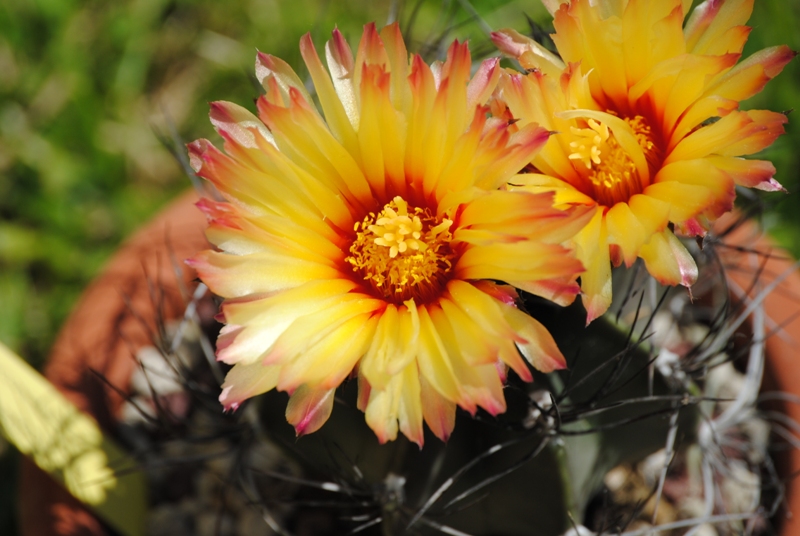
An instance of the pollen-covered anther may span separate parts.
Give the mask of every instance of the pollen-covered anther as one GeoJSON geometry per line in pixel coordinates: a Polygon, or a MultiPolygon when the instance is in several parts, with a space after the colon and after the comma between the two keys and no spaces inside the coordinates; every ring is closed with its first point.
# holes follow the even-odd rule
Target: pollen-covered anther
{"type": "Polygon", "coordinates": [[[375,236],[374,240],[377,245],[388,247],[390,258],[394,258],[401,253],[405,253],[409,250],[424,251],[427,246],[421,239],[422,235],[422,222],[418,214],[408,215],[408,204],[400,196],[396,196],[391,204],[386,205],[374,224],[367,227],[375,236]]]}
{"type": "Polygon", "coordinates": [[[356,237],[349,250],[350,255],[345,259],[361,277],[382,297],[400,303],[412,297],[419,303],[435,298],[442,289],[452,269],[455,255],[450,246],[452,235],[449,230],[453,222],[446,218],[437,219],[428,209],[412,207],[400,196],[396,196],[379,214],[369,213],[362,222],[355,223],[356,237]]]}
{"type": "MultiPolygon", "coordinates": [[[[594,192],[593,196],[600,202],[610,207],[619,202],[627,202],[630,197],[643,191],[644,186],[641,182],[637,168],[631,156],[620,146],[613,133],[605,124],[589,119],[586,128],[571,127],[571,132],[574,138],[569,144],[573,151],[568,157],[572,160],[581,160],[587,171],[586,176],[594,192]]],[[[630,127],[638,143],[648,160],[655,158],[655,145],[652,140],[651,130],[645,119],[638,115],[633,118],[623,118],[630,127]]]]}
{"type": "Polygon", "coordinates": [[[609,139],[609,130],[607,126],[592,119],[588,119],[588,128],[584,128],[570,127],[570,131],[576,139],[569,144],[574,151],[567,158],[574,160],[580,159],[586,167],[586,169],[592,169],[592,163],[598,165],[602,162],[600,157],[603,152],[603,147],[609,139]]]}

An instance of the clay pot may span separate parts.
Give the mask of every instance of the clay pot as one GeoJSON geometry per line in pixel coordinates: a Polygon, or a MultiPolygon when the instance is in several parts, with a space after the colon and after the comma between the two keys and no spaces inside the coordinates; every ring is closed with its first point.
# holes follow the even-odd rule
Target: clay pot
{"type": "MultiPolygon", "coordinates": [[[[140,347],[152,344],[159,314],[162,321],[177,318],[183,314],[187,289],[192,290],[195,275],[181,260],[208,246],[203,234],[205,223],[202,213],[193,206],[197,194],[187,193],[172,204],[121,248],[98,279],[90,286],[65,325],[53,349],[45,375],[79,408],[94,416],[102,427],[111,433],[124,398],[107,384],[125,389],[136,364],[133,356],[140,347]]],[[[102,523],[49,477],[26,460],[22,466],[20,494],[22,535],[29,536],[101,535],[108,534],[102,523]]],[[[797,362],[800,345],[791,337],[800,337],[800,316],[796,316],[800,295],[800,273],[796,269],[765,302],[767,316],[783,328],[786,337],[774,335],[767,340],[768,367],[764,389],[800,394],[800,367],[797,362]]],[[[771,253],[759,278],[765,283],[793,266],[786,254],[777,249],[749,222],[733,227],[737,217],[732,216],[719,221],[718,232],[732,228],[725,236],[726,244],[744,244],[747,249],[771,253]]],[[[747,252],[733,248],[718,248],[729,277],[739,288],[750,289],[758,266],[747,252]]],[[[792,449],[779,460],[780,475],[787,476],[800,471],[800,450],[792,449]]],[[[786,479],[787,511],[800,512],[800,479],[786,479]]],[[[782,513],[777,520],[783,536],[800,535],[800,519],[782,513]]],[[[784,403],[780,409],[800,423],[800,404],[784,403]]]]}
{"type": "MultiPolygon", "coordinates": [[[[800,397],[800,272],[789,254],[775,245],[753,221],[743,220],[737,215],[728,215],[717,222],[716,229],[723,236],[724,244],[737,245],[741,248],[724,246],[717,249],[730,282],[753,297],[759,290],[754,284],[756,278],[762,288],[787,272],[791,272],[781,284],[765,298],[764,305],[765,313],[770,322],[766,328],[768,336],[766,340],[766,368],[762,389],[764,393],[778,391],[800,397]]],[[[777,453],[777,471],[785,485],[786,507],[773,519],[782,536],[800,535],[800,479],[791,477],[800,471],[800,450],[793,448],[777,453]]],[[[796,422],[800,422],[800,399],[794,402],[784,401],[771,401],[768,407],[784,414],[796,422]]]]}
{"type": "MultiPolygon", "coordinates": [[[[173,319],[182,316],[188,299],[184,293],[193,291],[196,274],[183,263],[184,259],[208,246],[203,233],[206,226],[205,218],[193,204],[199,199],[196,193],[188,192],[176,200],[122,246],[99,276],[87,289],[62,329],[51,352],[44,374],[77,407],[94,417],[107,433],[111,433],[124,397],[108,385],[125,391],[137,363],[133,357],[137,349],[156,340],[157,319],[173,319]]],[[[107,533],[102,524],[63,488],[28,460],[23,460],[20,476],[20,532],[26,536],[102,535],[107,533]]]]}

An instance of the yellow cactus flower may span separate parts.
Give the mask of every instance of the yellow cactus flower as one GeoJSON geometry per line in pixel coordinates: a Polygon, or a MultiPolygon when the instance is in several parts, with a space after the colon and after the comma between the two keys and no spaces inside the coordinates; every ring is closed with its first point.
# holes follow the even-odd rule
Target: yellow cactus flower
{"type": "Polygon", "coordinates": [[[630,264],[641,257],[650,273],[662,284],[691,286],[698,276],[695,261],[675,235],[704,236],[711,222],[732,208],[736,185],[771,191],[783,189],[773,178],[775,170],[769,161],[742,159],[770,145],[783,131],[786,115],[761,110],[739,111],[739,102],[759,92],[796,54],[783,45],[765,49],[738,63],[750,29],[744,25],[752,12],[753,0],[707,0],[695,8],[684,24],[691,0],[547,0],[545,4],[554,16],[554,41],[561,58],[511,29],[493,34],[496,45],[505,53],[518,59],[528,74],[505,74],[500,84],[502,98],[494,112],[519,120],[521,127],[533,121],[557,133],[532,161],[533,172],[517,182],[530,191],[554,191],[560,206],[594,206],[595,216],[576,237],[577,255],[587,268],[580,281],[589,323],[609,307],[611,300],[611,265],[630,264]]]}
{"type": "Polygon", "coordinates": [[[324,114],[319,113],[299,76],[280,59],[259,53],[255,70],[267,93],[257,101],[259,117],[232,103],[212,103],[211,120],[224,140],[225,154],[203,139],[189,145],[191,163],[198,174],[212,182],[228,202],[202,201],[199,205],[209,218],[208,238],[220,251],[203,251],[189,261],[212,291],[225,298],[220,316],[225,324],[218,341],[217,358],[231,365],[219,401],[233,410],[244,400],[274,388],[291,394],[286,417],[300,435],[316,431],[331,414],[335,389],[348,378],[358,376],[359,406],[381,442],[395,439],[399,429],[410,440],[423,445],[423,419],[436,436],[445,441],[453,430],[456,404],[473,414],[479,406],[494,415],[505,411],[503,385],[508,367],[526,381],[533,380],[527,364],[546,372],[565,367],[565,359],[544,327],[516,307],[515,287],[567,304],[580,292],[576,280],[584,267],[562,243],[586,224],[592,213],[583,208],[567,213],[552,207],[553,195],[506,191],[504,187],[546,142],[550,132],[533,124],[512,132],[507,122],[489,117],[487,103],[500,77],[499,59],[485,60],[470,80],[471,59],[466,44],[453,43],[445,61],[428,65],[417,55],[409,57],[397,24],[381,29],[367,25],[355,56],[337,30],[326,46],[327,73],[308,34],[301,40],[301,50],[324,114]]]}

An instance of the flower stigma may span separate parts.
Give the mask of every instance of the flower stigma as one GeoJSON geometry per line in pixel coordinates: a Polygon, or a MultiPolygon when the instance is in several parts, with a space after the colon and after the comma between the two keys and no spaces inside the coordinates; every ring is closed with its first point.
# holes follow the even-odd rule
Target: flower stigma
{"type": "Polygon", "coordinates": [[[401,196],[396,196],[378,214],[370,213],[360,222],[355,222],[356,237],[349,250],[350,254],[345,259],[379,296],[392,302],[401,303],[412,298],[419,303],[424,303],[438,297],[453,267],[453,260],[456,256],[450,246],[452,235],[449,229],[453,222],[446,218],[437,219],[427,208],[411,207],[401,196]]]}
{"type": "MultiPolygon", "coordinates": [[[[567,157],[571,160],[580,161],[586,171],[586,175],[591,184],[592,197],[601,204],[611,207],[619,202],[627,202],[633,195],[642,193],[644,187],[633,159],[619,144],[608,126],[593,119],[586,121],[587,128],[569,127],[574,140],[569,143],[572,153],[567,157]]],[[[642,116],[636,115],[633,119],[625,118],[625,122],[630,126],[638,143],[649,162],[655,159],[656,146],[653,141],[651,128],[642,116]]]]}

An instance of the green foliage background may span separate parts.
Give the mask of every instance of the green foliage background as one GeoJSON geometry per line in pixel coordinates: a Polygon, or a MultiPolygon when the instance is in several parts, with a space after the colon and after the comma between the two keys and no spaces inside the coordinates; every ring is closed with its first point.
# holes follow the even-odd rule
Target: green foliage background
{"type": "MultiPolygon", "coordinates": [[[[302,72],[297,42],[309,30],[320,48],[336,24],[353,44],[367,21],[383,24],[396,6],[402,23],[414,18],[414,25],[404,25],[412,50],[426,50],[432,57],[437,51],[423,46],[444,37],[470,38],[473,52],[491,54],[489,40],[463,0],[427,0],[399,2],[364,0],[244,0],[233,2],[210,0],[4,0],[0,4],[0,340],[40,367],[57,331],[78,296],[121,241],[189,183],[169,151],[159,141],[156,132],[167,133],[171,123],[185,141],[216,136],[207,120],[207,101],[223,99],[250,106],[258,92],[251,73],[256,48],[280,56],[302,72]]],[[[763,154],[777,165],[779,181],[794,193],[759,195],[767,207],[763,221],[776,237],[796,255],[800,255],[800,190],[800,121],[790,115],[789,132],[763,154]]],[[[800,0],[756,0],[747,54],[767,46],[785,43],[800,51],[800,0]]],[[[549,17],[537,0],[474,0],[471,5],[489,27],[527,29],[526,14],[547,28],[549,17]]],[[[782,111],[797,107],[800,84],[800,63],[796,60],[760,94],[744,105],[782,111]]],[[[16,533],[9,505],[0,505],[0,534],[16,533]]],[[[11,479],[3,478],[0,500],[8,501],[11,479]]],[[[9,471],[9,454],[1,457],[4,478],[9,471]]]]}

